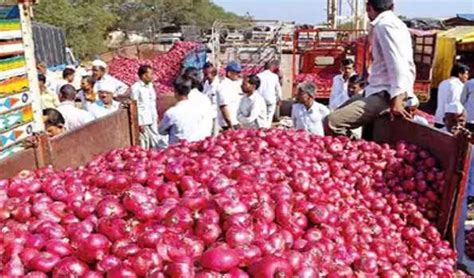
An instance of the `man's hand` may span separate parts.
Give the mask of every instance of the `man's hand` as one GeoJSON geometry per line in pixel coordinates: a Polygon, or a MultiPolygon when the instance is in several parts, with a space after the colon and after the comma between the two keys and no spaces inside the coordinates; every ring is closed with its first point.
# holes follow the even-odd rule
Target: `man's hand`
{"type": "Polygon", "coordinates": [[[401,116],[406,119],[411,119],[411,116],[408,111],[406,111],[404,103],[405,97],[406,99],[406,95],[405,93],[395,97],[390,100],[390,119],[393,120],[397,116],[401,116]]]}

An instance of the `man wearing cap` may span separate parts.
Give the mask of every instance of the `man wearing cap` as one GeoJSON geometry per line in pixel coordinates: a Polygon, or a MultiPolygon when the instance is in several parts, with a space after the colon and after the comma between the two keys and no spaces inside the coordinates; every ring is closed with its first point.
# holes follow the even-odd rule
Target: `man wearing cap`
{"type": "Polygon", "coordinates": [[[158,123],[158,116],[156,104],[156,93],[152,82],[153,80],[153,70],[151,66],[147,65],[141,65],[138,70],[138,74],[139,80],[131,88],[131,98],[137,102],[138,110],[138,117],[140,133],[140,144],[144,149],[157,148],[159,144],[158,123]]]}
{"type": "Polygon", "coordinates": [[[71,84],[67,84],[60,88],[59,98],[61,103],[59,105],[57,109],[65,119],[65,127],[68,132],[72,130],[80,127],[94,120],[94,116],[87,111],[80,109],[75,106],[76,90],[71,84]]]}
{"type": "Polygon", "coordinates": [[[118,110],[121,104],[113,99],[115,86],[111,80],[107,80],[99,84],[98,89],[98,100],[94,103],[88,107],[88,111],[96,118],[100,118],[108,115],[118,110]]]}
{"type": "Polygon", "coordinates": [[[369,85],[365,88],[365,97],[360,98],[336,110],[329,116],[326,124],[328,131],[332,134],[353,137],[352,130],[370,123],[380,116],[382,112],[389,111],[391,118],[395,116],[402,116],[408,119],[411,115],[405,110],[404,103],[407,96],[413,93],[416,69],[413,60],[412,38],[406,25],[393,12],[393,0],[367,0],[367,13],[371,21],[371,29],[370,34],[372,49],[372,67],[368,81],[369,85]]]}
{"type": "MultiPolygon", "coordinates": [[[[444,107],[445,115],[443,119],[444,123],[444,126],[441,130],[445,132],[456,136],[463,135],[469,136],[471,140],[471,144],[474,138],[470,132],[465,129],[467,115],[463,105],[459,102],[453,102],[448,104],[444,107]]],[[[467,187],[467,194],[464,195],[459,225],[456,237],[456,252],[463,255],[458,256],[458,267],[464,268],[466,265],[466,256],[464,251],[465,245],[465,221],[467,218],[467,211],[468,197],[474,196],[474,161],[471,153],[471,159],[467,187]]]]}
{"type": "Polygon", "coordinates": [[[233,129],[237,129],[239,126],[237,115],[238,110],[243,94],[241,87],[241,81],[240,76],[241,68],[240,64],[234,62],[230,62],[226,68],[226,75],[225,79],[221,82],[217,90],[217,102],[219,106],[219,110],[218,119],[220,127],[224,130],[233,129]]]}
{"type": "Polygon", "coordinates": [[[329,109],[325,106],[315,101],[315,97],[316,87],[313,83],[309,82],[305,82],[298,85],[298,93],[297,97],[298,103],[294,104],[292,108],[292,118],[294,126],[297,129],[304,130],[310,133],[315,134],[320,136],[324,136],[326,134],[324,132],[323,121],[330,113],[329,109]]]}
{"type": "Polygon", "coordinates": [[[429,126],[429,124],[428,120],[423,117],[416,114],[419,105],[419,101],[417,97],[416,96],[412,96],[411,98],[410,96],[406,103],[406,108],[408,112],[409,112],[413,122],[415,122],[419,124],[429,126]]]}
{"type": "Polygon", "coordinates": [[[258,91],[265,101],[267,108],[267,120],[265,126],[266,128],[270,128],[272,124],[277,105],[280,101],[282,97],[282,90],[279,77],[278,75],[274,73],[278,68],[279,64],[276,60],[266,62],[264,68],[265,70],[257,75],[260,80],[260,87],[258,91]]]}
{"type": "Polygon", "coordinates": [[[114,86],[113,93],[114,97],[118,97],[125,96],[128,90],[128,86],[119,80],[112,76],[107,73],[107,64],[101,60],[94,60],[92,63],[92,75],[96,82],[94,86],[94,90],[98,92],[98,88],[102,82],[110,82],[114,86]]]}

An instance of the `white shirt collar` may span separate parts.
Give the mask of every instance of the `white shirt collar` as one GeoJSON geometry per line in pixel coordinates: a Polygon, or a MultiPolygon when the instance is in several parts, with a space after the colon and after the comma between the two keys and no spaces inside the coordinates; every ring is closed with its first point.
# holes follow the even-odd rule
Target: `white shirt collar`
{"type": "Polygon", "coordinates": [[[385,11],[379,14],[370,24],[372,27],[376,25],[381,21],[385,19],[387,17],[393,14],[393,11],[389,10],[387,11],[385,11]]]}

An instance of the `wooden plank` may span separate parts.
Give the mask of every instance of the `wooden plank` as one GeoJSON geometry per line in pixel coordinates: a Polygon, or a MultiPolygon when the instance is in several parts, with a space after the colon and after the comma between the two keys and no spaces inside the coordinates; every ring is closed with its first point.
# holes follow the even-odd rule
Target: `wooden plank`
{"type": "Polygon", "coordinates": [[[35,150],[33,148],[29,148],[16,153],[6,158],[7,159],[0,160],[0,179],[9,178],[19,173],[24,170],[28,170],[32,171],[37,169],[36,160],[35,150]]]}

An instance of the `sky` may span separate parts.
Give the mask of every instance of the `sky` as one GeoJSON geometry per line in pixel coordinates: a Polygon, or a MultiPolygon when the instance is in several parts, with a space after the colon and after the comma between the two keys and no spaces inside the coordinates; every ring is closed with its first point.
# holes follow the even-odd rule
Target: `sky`
{"type": "MultiPolygon", "coordinates": [[[[253,17],[258,19],[273,20],[295,21],[299,23],[317,24],[326,20],[326,0],[214,0],[214,2],[228,10],[244,16],[248,11],[253,17]]],[[[458,13],[474,13],[474,0],[395,0],[395,9],[397,14],[409,17],[444,17],[446,18],[453,17],[458,13]]]]}

